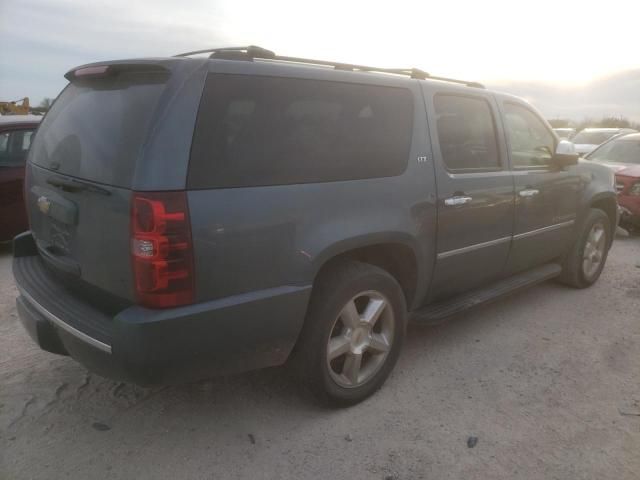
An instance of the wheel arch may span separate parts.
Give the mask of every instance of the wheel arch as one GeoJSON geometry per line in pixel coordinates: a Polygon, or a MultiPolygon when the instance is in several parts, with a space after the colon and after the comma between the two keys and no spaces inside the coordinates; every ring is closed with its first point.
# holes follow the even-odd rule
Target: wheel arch
{"type": "Polygon", "coordinates": [[[423,294],[427,273],[419,266],[425,264],[422,260],[422,254],[413,237],[401,232],[390,232],[356,237],[343,240],[326,249],[317,256],[314,265],[314,284],[319,275],[338,262],[349,260],[354,260],[375,265],[391,274],[399,283],[404,293],[409,311],[419,301],[423,294]]]}
{"type": "Polygon", "coordinates": [[[608,218],[609,217],[611,237],[609,241],[611,245],[613,240],[618,221],[618,206],[615,194],[608,192],[603,192],[594,196],[589,203],[589,208],[596,208],[604,211],[608,218]]]}

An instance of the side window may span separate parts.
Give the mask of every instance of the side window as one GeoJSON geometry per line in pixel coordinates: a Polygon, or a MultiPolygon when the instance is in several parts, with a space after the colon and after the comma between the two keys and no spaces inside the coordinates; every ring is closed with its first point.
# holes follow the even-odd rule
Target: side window
{"type": "Polygon", "coordinates": [[[511,103],[505,103],[506,130],[509,138],[510,152],[514,168],[543,167],[549,165],[555,148],[555,138],[551,132],[539,118],[539,117],[525,107],[511,103]]]}
{"type": "Polygon", "coordinates": [[[0,165],[11,166],[15,166],[24,163],[28,151],[30,147],[33,130],[11,130],[11,131],[0,133],[0,165]]]}
{"type": "Polygon", "coordinates": [[[500,169],[500,165],[494,121],[490,106],[484,98],[439,94],[434,97],[435,108],[437,119],[437,131],[442,157],[447,168],[452,171],[483,171],[500,169]]]}
{"type": "Polygon", "coordinates": [[[260,76],[211,74],[207,80],[196,124],[189,167],[188,184],[190,188],[223,188],[337,181],[400,175],[407,167],[412,135],[413,113],[413,96],[409,89],[325,81],[260,76]]]}
{"type": "Polygon", "coordinates": [[[4,156],[8,154],[9,142],[10,132],[4,132],[0,133],[0,154],[4,159],[4,156]]]}

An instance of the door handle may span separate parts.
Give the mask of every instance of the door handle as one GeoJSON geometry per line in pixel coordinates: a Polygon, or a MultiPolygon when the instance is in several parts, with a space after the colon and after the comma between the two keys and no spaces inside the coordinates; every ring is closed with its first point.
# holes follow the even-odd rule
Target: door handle
{"type": "Polygon", "coordinates": [[[540,194],[539,190],[535,189],[524,189],[519,192],[519,196],[525,198],[533,197],[534,196],[540,194]]]}
{"type": "Polygon", "coordinates": [[[448,198],[445,199],[444,202],[446,206],[453,206],[462,205],[468,203],[472,201],[472,197],[464,195],[460,195],[462,196],[455,196],[448,198]]]}

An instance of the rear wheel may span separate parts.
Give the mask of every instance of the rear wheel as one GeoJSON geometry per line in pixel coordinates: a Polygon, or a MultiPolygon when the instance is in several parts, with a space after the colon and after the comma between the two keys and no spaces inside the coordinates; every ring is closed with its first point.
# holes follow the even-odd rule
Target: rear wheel
{"type": "Polygon", "coordinates": [[[574,244],[565,258],[562,274],[560,278],[562,282],[576,288],[586,288],[596,282],[600,275],[605,264],[609,248],[611,236],[610,220],[604,211],[597,209],[591,209],[585,220],[574,244]]]}
{"type": "Polygon", "coordinates": [[[300,376],[318,398],[325,403],[346,406],[362,401],[376,391],[383,384],[397,360],[404,337],[406,325],[406,305],[403,293],[397,281],[385,271],[372,265],[349,261],[335,266],[321,274],[314,288],[306,321],[294,357],[300,376]]]}

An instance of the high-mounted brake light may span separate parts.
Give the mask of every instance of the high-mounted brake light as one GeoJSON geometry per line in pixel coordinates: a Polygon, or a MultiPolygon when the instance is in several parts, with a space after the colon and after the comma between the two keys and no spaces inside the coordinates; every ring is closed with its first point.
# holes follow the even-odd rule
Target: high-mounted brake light
{"type": "Polygon", "coordinates": [[[132,195],[131,224],[131,240],[132,262],[137,300],[143,305],[153,308],[165,308],[194,303],[194,272],[190,225],[186,192],[139,192],[132,195]]]}
{"type": "Polygon", "coordinates": [[[96,76],[105,76],[108,72],[109,66],[93,66],[91,67],[86,67],[78,69],[73,72],[73,76],[77,78],[83,77],[96,76]]]}
{"type": "Polygon", "coordinates": [[[153,63],[146,62],[144,63],[120,63],[105,65],[94,65],[76,68],[68,71],[64,76],[69,82],[80,81],[90,81],[96,79],[102,79],[110,77],[116,77],[123,73],[131,73],[150,74],[154,75],[158,74],[168,76],[171,71],[165,66],[153,63]]]}

